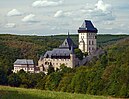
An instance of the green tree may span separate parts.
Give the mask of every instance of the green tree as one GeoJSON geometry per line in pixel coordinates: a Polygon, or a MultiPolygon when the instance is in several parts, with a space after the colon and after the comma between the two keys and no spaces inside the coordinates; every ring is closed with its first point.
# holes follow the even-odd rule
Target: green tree
{"type": "Polygon", "coordinates": [[[75,49],[74,52],[77,58],[79,58],[81,61],[83,58],[83,54],[81,50],[79,49],[75,49]]]}
{"type": "Polygon", "coordinates": [[[72,80],[71,85],[72,88],[74,92],[79,93],[84,93],[85,94],[87,89],[87,85],[86,74],[88,73],[84,72],[80,72],[76,73],[72,80]]]}
{"type": "Polygon", "coordinates": [[[17,74],[14,73],[8,76],[8,84],[11,86],[15,87],[19,87],[21,83],[21,79],[20,78],[17,74]]]}
{"type": "Polygon", "coordinates": [[[51,74],[47,76],[45,87],[45,89],[52,90],[56,90],[59,84],[61,79],[62,79],[62,73],[58,72],[55,72],[51,73],[51,74]]]}
{"type": "Polygon", "coordinates": [[[65,73],[62,77],[62,78],[58,86],[58,90],[60,91],[67,92],[72,92],[70,84],[74,75],[74,73],[65,73]]]}
{"type": "Polygon", "coordinates": [[[86,53],[83,53],[85,57],[88,56],[88,52],[84,52],[86,53]]]}
{"type": "Polygon", "coordinates": [[[43,90],[45,90],[45,87],[48,75],[47,77],[47,75],[45,76],[41,79],[39,80],[41,81],[37,82],[36,88],[43,90]]]}
{"type": "Polygon", "coordinates": [[[47,72],[48,75],[54,72],[55,72],[54,67],[50,65],[48,69],[48,74],[47,72]]]}
{"type": "Polygon", "coordinates": [[[0,85],[6,85],[7,83],[7,76],[5,72],[0,68],[0,85]]]}
{"type": "Polygon", "coordinates": [[[75,70],[72,68],[68,67],[63,64],[60,66],[60,72],[63,73],[71,73],[75,70]]]}

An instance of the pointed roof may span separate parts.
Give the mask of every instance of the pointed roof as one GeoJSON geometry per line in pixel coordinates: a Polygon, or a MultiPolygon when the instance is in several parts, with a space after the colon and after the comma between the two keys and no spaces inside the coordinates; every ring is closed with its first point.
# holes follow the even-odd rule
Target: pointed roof
{"type": "Polygon", "coordinates": [[[82,25],[83,26],[79,27],[78,33],[82,33],[86,32],[97,33],[98,31],[94,26],[90,20],[85,20],[82,25]]]}
{"type": "Polygon", "coordinates": [[[59,48],[67,48],[71,49],[73,46],[74,49],[78,47],[74,44],[74,43],[72,39],[70,38],[69,33],[68,31],[68,36],[64,41],[62,44],[62,45],[59,46],[59,48]]]}
{"type": "Polygon", "coordinates": [[[62,45],[59,46],[59,48],[56,48],[51,51],[47,51],[44,55],[45,56],[41,56],[40,59],[42,60],[44,58],[56,58],[54,57],[59,58],[63,58],[61,57],[65,58],[63,57],[68,57],[71,55],[69,54],[74,54],[74,49],[77,48],[77,47],[72,40],[69,35],[69,31],[68,34],[68,36],[67,37],[62,44],[62,45]]]}

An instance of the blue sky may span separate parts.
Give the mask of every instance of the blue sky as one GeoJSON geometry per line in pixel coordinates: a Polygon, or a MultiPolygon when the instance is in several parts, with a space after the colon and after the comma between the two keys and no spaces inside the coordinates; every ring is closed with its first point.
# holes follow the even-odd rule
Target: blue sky
{"type": "Polygon", "coordinates": [[[71,33],[77,34],[77,30],[82,23],[84,19],[90,20],[94,23],[95,27],[97,27],[99,31],[99,33],[114,34],[125,34],[125,33],[129,34],[129,4],[128,0],[99,0],[49,0],[1,0],[0,3],[0,34],[7,33],[21,34],[28,35],[48,35],[63,34],[67,34],[68,29],[71,33]]]}

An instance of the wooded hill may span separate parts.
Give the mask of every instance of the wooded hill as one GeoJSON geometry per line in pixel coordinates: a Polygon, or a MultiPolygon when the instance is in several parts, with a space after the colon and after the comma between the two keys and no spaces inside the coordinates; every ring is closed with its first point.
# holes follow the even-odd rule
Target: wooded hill
{"type": "MultiPolygon", "coordinates": [[[[14,61],[18,58],[30,58],[35,60],[35,62],[38,60],[39,56],[47,50],[50,50],[56,47],[58,47],[67,36],[49,36],[45,37],[41,36],[26,36],[6,35],[0,35],[0,84],[5,85],[18,86],[16,87],[34,88],[43,89],[47,90],[62,91],[74,93],[84,93],[95,95],[108,95],[120,97],[129,97],[129,57],[129,39],[127,35],[99,35],[98,38],[98,46],[102,46],[107,53],[104,55],[100,56],[99,60],[95,58],[86,66],[82,66],[77,68],[72,69],[64,67],[62,67],[62,71],[50,72],[49,75],[39,74],[29,74],[22,71],[21,71],[17,74],[12,74],[11,71],[13,64],[14,61]]],[[[71,38],[77,43],[78,36],[76,35],[72,35],[71,38]]]]}
{"type": "MultiPolygon", "coordinates": [[[[18,59],[23,58],[30,59],[34,59],[34,60],[37,65],[37,62],[41,54],[43,54],[48,50],[52,50],[54,48],[58,47],[64,40],[67,36],[65,35],[47,36],[24,36],[16,35],[4,34],[0,34],[0,67],[3,67],[1,68],[5,70],[3,71],[9,72],[14,67],[12,67],[15,60],[18,59]]],[[[97,39],[98,45],[107,45],[113,42],[117,42],[116,41],[127,37],[129,35],[98,35],[98,41],[97,39]]],[[[70,37],[72,38],[74,42],[78,45],[78,35],[71,35],[70,37]]]]}

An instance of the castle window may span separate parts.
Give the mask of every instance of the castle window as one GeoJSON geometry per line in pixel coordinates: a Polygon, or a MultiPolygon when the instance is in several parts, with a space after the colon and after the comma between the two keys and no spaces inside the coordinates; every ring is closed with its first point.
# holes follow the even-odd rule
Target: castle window
{"type": "Polygon", "coordinates": [[[65,45],[67,45],[67,42],[65,42],[65,45]]]}
{"type": "Polygon", "coordinates": [[[94,50],[94,47],[92,47],[92,50],[94,50]]]}
{"type": "Polygon", "coordinates": [[[97,39],[97,36],[95,36],[95,39],[97,39]]]}
{"type": "Polygon", "coordinates": [[[49,62],[45,62],[45,65],[49,64],[47,63],[49,62]]]}
{"type": "Polygon", "coordinates": [[[52,63],[51,62],[48,64],[52,66],[52,63]]]}
{"type": "Polygon", "coordinates": [[[89,52],[91,50],[90,46],[89,48],[89,52]]]}
{"type": "Polygon", "coordinates": [[[89,45],[91,45],[91,42],[89,40],[89,45]]]}
{"type": "Polygon", "coordinates": [[[94,45],[94,41],[92,41],[92,45],[94,45]]]}

